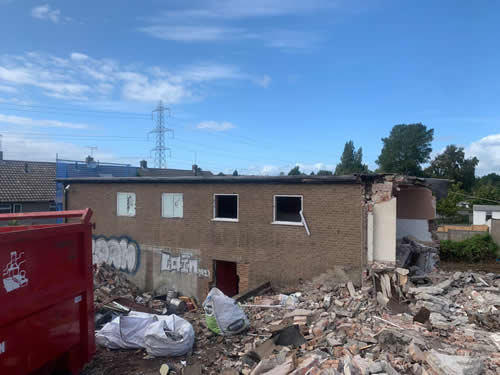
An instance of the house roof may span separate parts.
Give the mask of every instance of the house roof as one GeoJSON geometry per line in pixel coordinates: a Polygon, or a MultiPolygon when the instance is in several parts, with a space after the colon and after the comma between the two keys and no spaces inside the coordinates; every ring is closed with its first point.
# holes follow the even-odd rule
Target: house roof
{"type": "Polygon", "coordinates": [[[473,205],[473,211],[500,211],[500,205],[473,205]]]}
{"type": "Polygon", "coordinates": [[[0,202],[17,202],[54,201],[56,186],[55,180],[56,174],[56,164],[52,162],[39,162],[8,160],[0,160],[0,202]]]}
{"type": "Polygon", "coordinates": [[[117,177],[85,178],[65,178],[57,180],[66,183],[269,183],[292,184],[302,183],[331,184],[352,184],[361,183],[361,178],[355,175],[339,176],[304,176],[299,176],[193,176],[171,177],[117,177]]]}

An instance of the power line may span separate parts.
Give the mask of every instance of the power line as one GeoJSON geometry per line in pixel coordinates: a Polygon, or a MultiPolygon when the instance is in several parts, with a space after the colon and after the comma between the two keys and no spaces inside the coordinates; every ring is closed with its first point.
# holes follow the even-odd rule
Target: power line
{"type": "Polygon", "coordinates": [[[139,119],[148,119],[148,115],[144,113],[131,112],[111,111],[97,110],[79,109],[75,108],[71,109],[60,107],[48,106],[34,105],[24,104],[7,103],[0,104],[0,108],[5,107],[19,107],[18,109],[10,108],[4,108],[15,111],[36,112],[46,112],[51,111],[48,113],[60,113],[71,114],[80,113],[85,115],[90,114],[117,116],[136,117],[139,119]],[[29,108],[34,108],[39,110],[27,109],[29,108]]]}
{"type": "Polygon", "coordinates": [[[500,201],[493,200],[479,197],[475,196],[472,196],[456,192],[453,192],[448,194],[454,194],[463,196],[467,198],[469,198],[481,200],[487,201],[495,203],[500,204],[500,201]]]}

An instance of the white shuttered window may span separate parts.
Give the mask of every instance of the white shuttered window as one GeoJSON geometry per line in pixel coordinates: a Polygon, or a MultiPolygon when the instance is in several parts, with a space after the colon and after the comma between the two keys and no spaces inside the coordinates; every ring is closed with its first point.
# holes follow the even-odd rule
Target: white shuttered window
{"type": "Polygon", "coordinates": [[[136,194],[134,193],[119,192],[117,195],[117,216],[128,216],[132,217],[136,215],[136,194]]]}
{"type": "Polygon", "coordinates": [[[183,218],[183,193],[162,193],[162,217],[169,218],[183,218]]]}

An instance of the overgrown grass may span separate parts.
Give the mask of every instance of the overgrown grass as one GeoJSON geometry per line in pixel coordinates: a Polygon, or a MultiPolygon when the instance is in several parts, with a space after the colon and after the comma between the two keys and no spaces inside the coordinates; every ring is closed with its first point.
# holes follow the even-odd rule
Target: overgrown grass
{"type": "Polygon", "coordinates": [[[462,241],[453,241],[445,240],[440,242],[440,257],[442,261],[476,262],[495,259],[497,257],[498,247],[493,241],[489,234],[482,235],[477,235],[462,241]]]}

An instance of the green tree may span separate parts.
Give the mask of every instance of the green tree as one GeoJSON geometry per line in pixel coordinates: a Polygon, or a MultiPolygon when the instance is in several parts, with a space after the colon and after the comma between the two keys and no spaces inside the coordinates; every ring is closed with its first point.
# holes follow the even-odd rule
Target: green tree
{"type": "Polygon", "coordinates": [[[470,192],[475,182],[475,168],[479,161],[476,157],[465,159],[464,147],[458,147],[455,145],[448,145],[444,151],[432,160],[429,167],[425,169],[425,174],[431,177],[444,178],[451,179],[462,184],[463,189],[470,192]]]}
{"type": "Polygon", "coordinates": [[[234,170],[232,174],[234,176],[238,176],[239,175],[237,170],[234,170]]]}
{"type": "Polygon", "coordinates": [[[381,153],[376,161],[379,166],[379,172],[396,173],[417,176],[423,176],[422,165],[430,160],[430,154],[432,150],[431,143],[433,139],[434,129],[429,129],[421,123],[416,124],[400,124],[393,127],[388,138],[382,138],[383,146],[381,153]]]}
{"type": "Polygon", "coordinates": [[[472,194],[474,198],[470,199],[471,204],[479,204],[485,205],[489,204],[492,205],[500,204],[500,184],[495,185],[490,183],[485,183],[487,184],[482,184],[478,186],[473,190],[472,194]]]}
{"type": "Polygon", "coordinates": [[[353,141],[349,139],[349,141],[345,143],[344,150],[341,157],[340,163],[336,167],[334,174],[338,176],[341,175],[345,175],[357,173],[368,173],[368,166],[362,163],[362,150],[361,146],[356,152],[353,141]]]}
{"type": "Polygon", "coordinates": [[[333,175],[333,172],[328,170],[319,170],[317,174],[319,176],[326,176],[333,175]]]}
{"type": "Polygon", "coordinates": [[[442,216],[448,217],[457,215],[460,208],[458,205],[460,202],[465,201],[464,192],[461,188],[461,183],[455,183],[450,186],[447,197],[441,199],[437,201],[437,205],[436,209],[438,214],[442,216]]]}
{"type": "Polygon", "coordinates": [[[224,176],[224,173],[222,172],[220,172],[216,175],[219,176],[224,176]]]}
{"type": "Polygon", "coordinates": [[[500,175],[499,175],[495,173],[490,173],[490,174],[483,176],[477,180],[476,185],[477,186],[485,185],[488,184],[500,186],[500,175]]]}
{"type": "Polygon", "coordinates": [[[310,176],[315,176],[315,172],[313,171],[311,171],[310,176]]]}
{"type": "Polygon", "coordinates": [[[298,165],[294,167],[289,171],[288,175],[290,176],[295,175],[302,175],[302,171],[301,173],[300,168],[298,165]]]}

